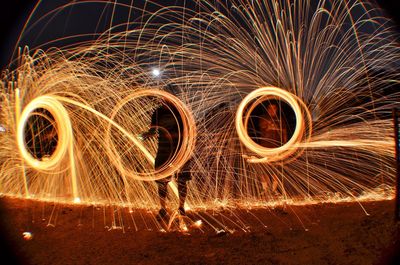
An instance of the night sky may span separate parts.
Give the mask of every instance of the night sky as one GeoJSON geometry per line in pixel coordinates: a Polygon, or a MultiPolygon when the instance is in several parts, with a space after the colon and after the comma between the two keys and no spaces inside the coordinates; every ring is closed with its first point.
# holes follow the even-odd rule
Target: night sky
{"type": "MultiPolygon", "coordinates": [[[[18,37],[31,11],[35,6],[37,2],[36,0],[15,0],[4,2],[1,5],[3,13],[0,17],[0,33],[1,37],[0,48],[0,66],[3,70],[9,62],[12,55],[13,49],[18,39],[18,37]]],[[[69,31],[74,33],[81,32],[90,31],[97,26],[99,27],[98,33],[108,26],[105,21],[109,21],[109,18],[103,16],[103,24],[96,25],[92,24],[97,20],[93,18],[101,17],[102,8],[95,10],[91,6],[86,5],[79,7],[79,12],[76,8],[67,10],[64,12],[68,12],[68,21],[52,21],[52,24],[48,27],[56,27],[63,24],[62,29],[58,28],[58,34],[60,30],[67,35],[69,31]],[[84,17],[85,22],[81,21],[84,17]]],[[[400,2],[396,0],[377,0],[378,3],[386,10],[387,14],[393,18],[398,25],[400,24],[400,13],[397,11],[400,10],[400,2]]],[[[45,6],[42,2],[42,8],[49,10],[55,8],[51,5],[58,6],[71,1],[61,0],[53,1],[44,0],[45,6]]],[[[55,39],[50,35],[41,36],[35,41],[42,44],[45,37],[49,40],[55,39]]],[[[171,4],[182,2],[182,1],[171,0],[165,1],[165,0],[161,2],[171,2],[171,4]]],[[[30,42],[37,37],[36,35],[28,37],[30,42]]],[[[143,0],[137,0],[135,4],[143,2],[143,0]]],[[[47,34],[51,34],[47,27],[47,34]]],[[[125,0],[121,0],[120,2],[125,2],[125,0]]]]}

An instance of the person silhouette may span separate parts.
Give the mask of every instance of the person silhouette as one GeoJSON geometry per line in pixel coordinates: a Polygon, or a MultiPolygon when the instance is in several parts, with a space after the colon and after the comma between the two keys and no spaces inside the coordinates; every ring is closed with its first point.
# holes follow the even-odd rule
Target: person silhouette
{"type": "MultiPolygon", "coordinates": [[[[154,137],[158,135],[158,146],[155,158],[155,170],[159,169],[164,166],[166,166],[174,155],[179,150],[181,143],[180,135],[182,135],[183,125],[182,119],[175,106],[167,102],[163,101],[159,107],[155,109],[152,115],[151,125],[149,130],[141,135],[141,138],[144,139],[152,136],[154,137]]],[[[180,170],[176,175],[178,184],[179,202],[179,206],[178,210],[181,215],[186,215],[184,206],[187,193],[187,181],[191,180],[191,161],[189,160],[180,170]]],[[[166,208],[167,187],[173,176],[169,176],[167,177],[156,181],[160,206],[160,209],[156,218],[159,220],[165,219],[168,215],[166,208]]]]}
{"type": "MultiPolygon", "coordinates": [[[[269,148],[277,148],[281,146],[287,142],[287,128],[286,123],[283,118],[279,115],[278,108],[278,104],[272,102],[267,105],[265,115],[259,117],[258,126],[259,124],[259,138],[258,142],[261,146],[269,148]]],[[[278,186],[278,178],[273,172],[269,172],[269,175],[263,177],[262,184],[264,190],[268,190],[268,181],[271,186],[271,191],[273,195],[279,195],[278,186]]]]}

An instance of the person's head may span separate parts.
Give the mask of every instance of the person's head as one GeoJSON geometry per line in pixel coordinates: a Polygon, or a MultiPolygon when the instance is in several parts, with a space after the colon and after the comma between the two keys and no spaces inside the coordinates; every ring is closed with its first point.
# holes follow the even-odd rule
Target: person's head
{"type": "Polygon", "coordinates": [[[278,108],[277,104],[273,103],[270,103],[267,107],[267,112],[269,116],[273,117],[277,116],[277,112],[278,108]]]}

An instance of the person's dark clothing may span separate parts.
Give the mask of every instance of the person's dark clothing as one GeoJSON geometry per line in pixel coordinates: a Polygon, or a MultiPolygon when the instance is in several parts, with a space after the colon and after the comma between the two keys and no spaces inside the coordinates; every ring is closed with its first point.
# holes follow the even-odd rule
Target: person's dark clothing
{"type": "Polygon", "coordinates": [[[287,139],[287,130],[285,121],[280,119],[279,117],[272,117],[265,115],[264,117],[260,118],[259,123],[259,134],[260,136],[258,141],[260,145],[270,148],[276,148],[281,146],[286,143],[287,139]]]}
{"type": "Polygon", "coordinates": [[[151,127],[158,130],[158,148],[155,160],[155,169],[159,168],[169,161],[177,151],[180,146],[179,135],[182,131],[182,121],[181,117],[179,113],[174,106],[167,105],[165,102],[160,107],[155,110],[152,116],[151,127]]]}
{"type": "MultiPolygon", "coordinates": [[[[155,168],[157,169],[163,166],[171,160],[174,155],[179,151],[182,139],[183,125],[182,118],[180,114],[176,108],[170,104],[163,102],[162,105],[155,110],[152,116],[151,127],[150,134],[155,134],[158,130],[158,146],[157,153],[155,159],[155,168]]],[[[187,181],[191,179],[190,174],[190,166],[188,161],[178,175],[178,179],[187,181]]],[[[170,177],[156,181],[157,182],[166,182],[170,181],[171,177],[170,177]]]]}

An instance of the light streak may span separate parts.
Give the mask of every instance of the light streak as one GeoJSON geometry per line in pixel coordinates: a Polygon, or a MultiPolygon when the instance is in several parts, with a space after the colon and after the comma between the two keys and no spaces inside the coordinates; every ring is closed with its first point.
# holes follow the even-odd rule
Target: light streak
{"type": "MultiPolygon", "coordinates": [[[[89,40],[80,42],[78,36],[64,36],[45,45],[77,37],[77,43],[57,49],[22,49],[14,68],[3,75],[1,85],[1,102],[0,125],[6,129],[0,137],[0,194],[49,201],[122,205],[134,208],[157,209],[156,185],[151,181],[175,174],[189,158],[193,157],[188,197],[191,209],[274,206],[280,204],[309,204],[321,202],[358,201],[387,199],[392,197],[395,169],[392,161],[394,153],[390,114],[393,107],[399,107],[399,91],[389,92],[400,80],[396,64],[400,59],[400,50],[394,34],[378,11],[364,1],[350,0],[351,4],[337,0],[315,2],[299,0],[291,1],[207,1],[196,1],[197,8],[193,11],[180,6],[166,7],[152,1],[160,10],[150,14],[145,10],[115,0],[112,17],[118,21],[118,10],[142,11],[141,22],[123,21],[99,34],[95,31],[89,40]],[[284,102],[293,110],[295,123],[293,134],[288,142],[277,148],[268,148],[258,145],[248,134],[250,115],[260,102],[270,99],[284,102]],[[154,171],[154,159],[157,149],[157,139],[142,140],[137,135],[149,129],[152,111],[158,107],[159,100],[164,100],[176,107],[183,120],[181,147],[164,167],[154,171]],[[59,142],[55,150],[47,159],[36,159],[28,149],[24,133],[29,119],[39,107],[49,111],[54,118],[59,142]],[[264,175],[276,178],[285,196],[277,197],[262,185],[264,175]],[[150,67],[161,65],[163,70],[150,67]]],[[[71,6],[112,3],[108,1],[74,1],[46,13],[39,21],[45,21],[71,6]]],[[[25,28],[35,28],[36,22],[32,21],[25,28]]]]}
{"type": "MultiPolygon", "coordinates": [[[[79,200],[75,163],[75,158],[73,152],[73,137],[72,128],[68,113],[61,103],[54,97],[47,95],[43,95],[33,100],[26,105],[21,114],[17,116],[17,142],[19,151],[25,162],[35,169],[38,170],[48,171],[53,170],[61,163],[68,153],[69,157],[72,190],[75,202],[79,200]],[[44,160],[40,160],[33,157],[26,147],[25,138],[25,129],[28,119],[33,111],[42,108],[50,112],[54,118],[57,129],[58,140],[56,149],[48,159],[44,160]]],[[[17,96],[19,93],[17,89],[17,96]]]]}
{"type": "MultiPolygon", "coordinates": [[[[129,102],[141,97],[156,97],[169,102],[175,106],[178,112],[181,117],[183,126],[180,138],[182,142],[181,147],[168,163],[162,167],[157,169],[153,172],[147,173],[134,172],[123,167],[123,164],[117,150],[110,140],[108,140],[109,144],[109,150],[110,154],[113,158],[111,160],[121,173],[127,176],[140,180],[146,180],[148,181],[162,179],[172,175],[182,167],[189,159],[192,155],[196,140],[196,124],[190,110],[175,96],[167,92],[160,90],[140,90],[122,99],[119,103],[113,110],[111,114],[111,120],[115,117],[122,107],[129,102]]],[[[133,137],[129,137],[136,145],[140,145],[140,148],[146,156],[149,161],[154,164],[154,157],[133,137]]],[[[105,138],[110,139],[111,126],[111,122],[105,138]]],[[[125,135],[129,135],[126,131],[125,135]]]]}
{"type": "MultiPolygon", "coordinates": [[[[291,155],[297,151],[296,146],[305,136],[305,123],[303,113],[309,110],[302,110],[299,103],[299,99],[294,95],[282,89],[274,87],[265,87],[253,91],[246,96],[241,102],[237,110],[235,122],[237,132],[240,140],[250,150],[262,157],[261,159],[253,158],[247,160],[253,163],[280,161],[286,159],[291,155]],[[255,143],[247,133],[248,121],[252,111],[257,106],[253,103],[253,107],[245,111],[245,109],[249,103],[258,97],[263,97],[264,100],[275,98],[287,102],[294,111],[296,119],[296,126],[293,134],[289,140],[281,146],[277,148],[268,148],[255,143]]],[[[306,117],[310,117],[312,115],[306,115],[306,117]]],[[[309,120],[308,124],[311,124],[311,120],[309,120]]]]}

